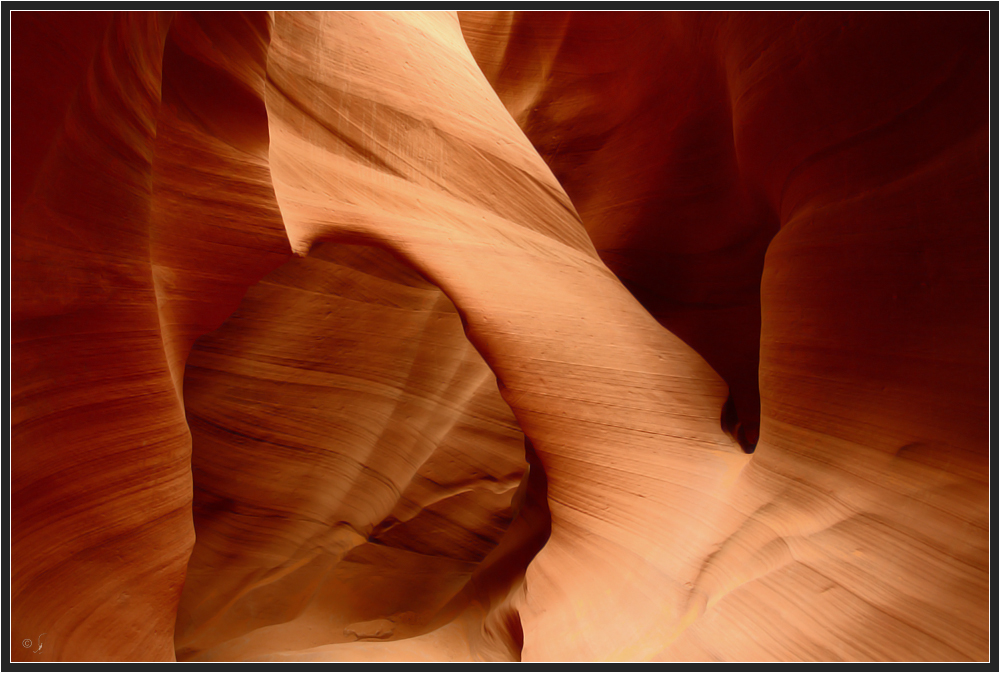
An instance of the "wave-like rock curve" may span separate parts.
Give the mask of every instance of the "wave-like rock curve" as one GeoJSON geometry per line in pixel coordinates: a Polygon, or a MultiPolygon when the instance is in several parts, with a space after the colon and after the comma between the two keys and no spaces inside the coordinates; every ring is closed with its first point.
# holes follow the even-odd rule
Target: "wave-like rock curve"
{"type": "Polygon", "coordinates": [[[988,658],[988,13],[617,13],[278,12],[73,14],[16,12],[12,16],[12,653],[16,660],[972,660],[988,658]]]}

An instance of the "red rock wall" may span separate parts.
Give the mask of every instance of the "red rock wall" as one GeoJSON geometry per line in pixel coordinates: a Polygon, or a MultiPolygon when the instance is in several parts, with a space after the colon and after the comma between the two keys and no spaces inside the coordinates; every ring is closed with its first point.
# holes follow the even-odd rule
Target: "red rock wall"
{"type": "Polygon", "coordinates": [[[186,412],[193,436],[194,512],[198,541],[190,562],[178,620],[178,656],[185,659],[245,657],[351,641],[353,625],[383,619],[393,638],[411,635],[431,620],[499,541],[512,516],[510,503],[524,472],[523,437],[497,390],[491,371],[464,337],[459,317],[442,291],[376,248],[322,244],[306,257],[287,263],[249,290],[238,311],[217,331],[199,341],[188,362],[185,384],[186,412]]]}
{"type": "Polygon", "coordinates": [[[988,642],[987,235],[987,13],[461,13],[318,13],[16,14],[12,17],[12,461],[12,653],[19,660],[173,660],[277,660],[864,660],[985,660],[988,642]]]}
{"type": "Polygon", "coordinates": [[[760,320],[760,278],[767,245],[778,229],[778,217],[751,171],[742,166],[736,143],[728,74],[720,57],[719,31],[707,14],[663,12],[503,12],[491,13],[461,12],[463,32],[478,63],[507,108],[566,189],[603,261],[658,321],[697,350],[728,383],[738,419],[726,418],[727,430],[738,435],[747,450],[752,450],[759,430],[758,360],[760,320]]]}
{"type": "Polygon", "coordinates": [[[801,14],[546,14],[462,13],[463,28],[474,54],[505,104],[568,190],[602,257],[661,322],[696,347],[727,381],[746,425],[747,347],[757,350],[756,283],[760,269],[760,342],[761,445],[740,478],[743,522],[708,560],[693,590],[708,605],[694,609],[691,626],[656,656],[667,658],[955,659],[986,656],[987,452],[987,25],[985,13],[813,13],[801,14]],[[715,287],[723,308],[688,300],[715,287]],[[766,620],[751,606],[771,605],[766,620]]]}

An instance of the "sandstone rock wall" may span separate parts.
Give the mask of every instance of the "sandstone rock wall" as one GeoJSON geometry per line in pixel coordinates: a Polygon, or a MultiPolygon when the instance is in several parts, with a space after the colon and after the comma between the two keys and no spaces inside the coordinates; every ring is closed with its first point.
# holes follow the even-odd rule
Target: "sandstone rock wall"
{"type": "Polygon", "coordinates": [[[968,660],[988,657],[988,15],[984,13],[282,13],[13,13],[12,18],[12,653],[17,660],[968,660]]]}

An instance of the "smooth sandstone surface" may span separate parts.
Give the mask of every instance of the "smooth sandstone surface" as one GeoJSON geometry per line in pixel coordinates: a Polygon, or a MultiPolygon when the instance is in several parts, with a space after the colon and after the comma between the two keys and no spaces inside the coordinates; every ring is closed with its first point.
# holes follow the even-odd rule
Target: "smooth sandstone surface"
{"type": "Polygon", "coordinates": [[[760,281],[766,247],[779,228],[778,215],[763,193],[755,171],[741,169],[729,88],[730,78],[718,53],[717,23],[710,14],[626,12],[460,12],[463,33],[477,62],[513,117],[549,165],[571,199],[603,261],[661,324],[691,345],[727,381],[734,403],[726,429],[751,450],[759,432],[758,358],[760,326],[760,281]]]}
{"type": "Polygon", "coordinates": [[[12,14],[12,656],[17,660],[465,661],[476,660],[986,660],[989,648],[988,13],[177,12],[76,14],[16,12],[12,14]]]}
{"type": "Polygon", "coordinates": [[[762,262],[760,350],[761,441],[736,490],[744,521],[706,561],[694,593],[704,594],[685,633],[654,656],[659,658],[860,659],[984,657],[987,589],[987,291],[986,26],[976,14],[602,14],[463,14],[463,26],[473,52],[508,108],[559,175],[606,262],[622,277],[655,286],[661,297],[636,294],[661,322],[689,340],[731,384],[740,412],[740,348],[722,344],[753,337],[753,322],[729,319],[723,328],[708,308],[692,333],[669,304],[712,287],[690,271],[677,283],[678,266],[694,262],[709,276],[714,261],[730,270],[724,292],[739,305],[739,268],[780,227],[762,262]]]}

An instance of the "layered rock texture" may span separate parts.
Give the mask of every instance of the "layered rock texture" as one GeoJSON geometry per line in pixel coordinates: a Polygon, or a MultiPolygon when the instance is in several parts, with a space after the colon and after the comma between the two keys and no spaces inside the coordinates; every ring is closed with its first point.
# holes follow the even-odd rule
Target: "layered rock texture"
{"type": "Polygon", "coordinates": [[[11,22],[11,419],[11,647],[15,660],[345,661],[596,660],[986,660],[989,655],[989,15],[985,12],[744,13],[394,12],[14,13],[11,22]]]}

